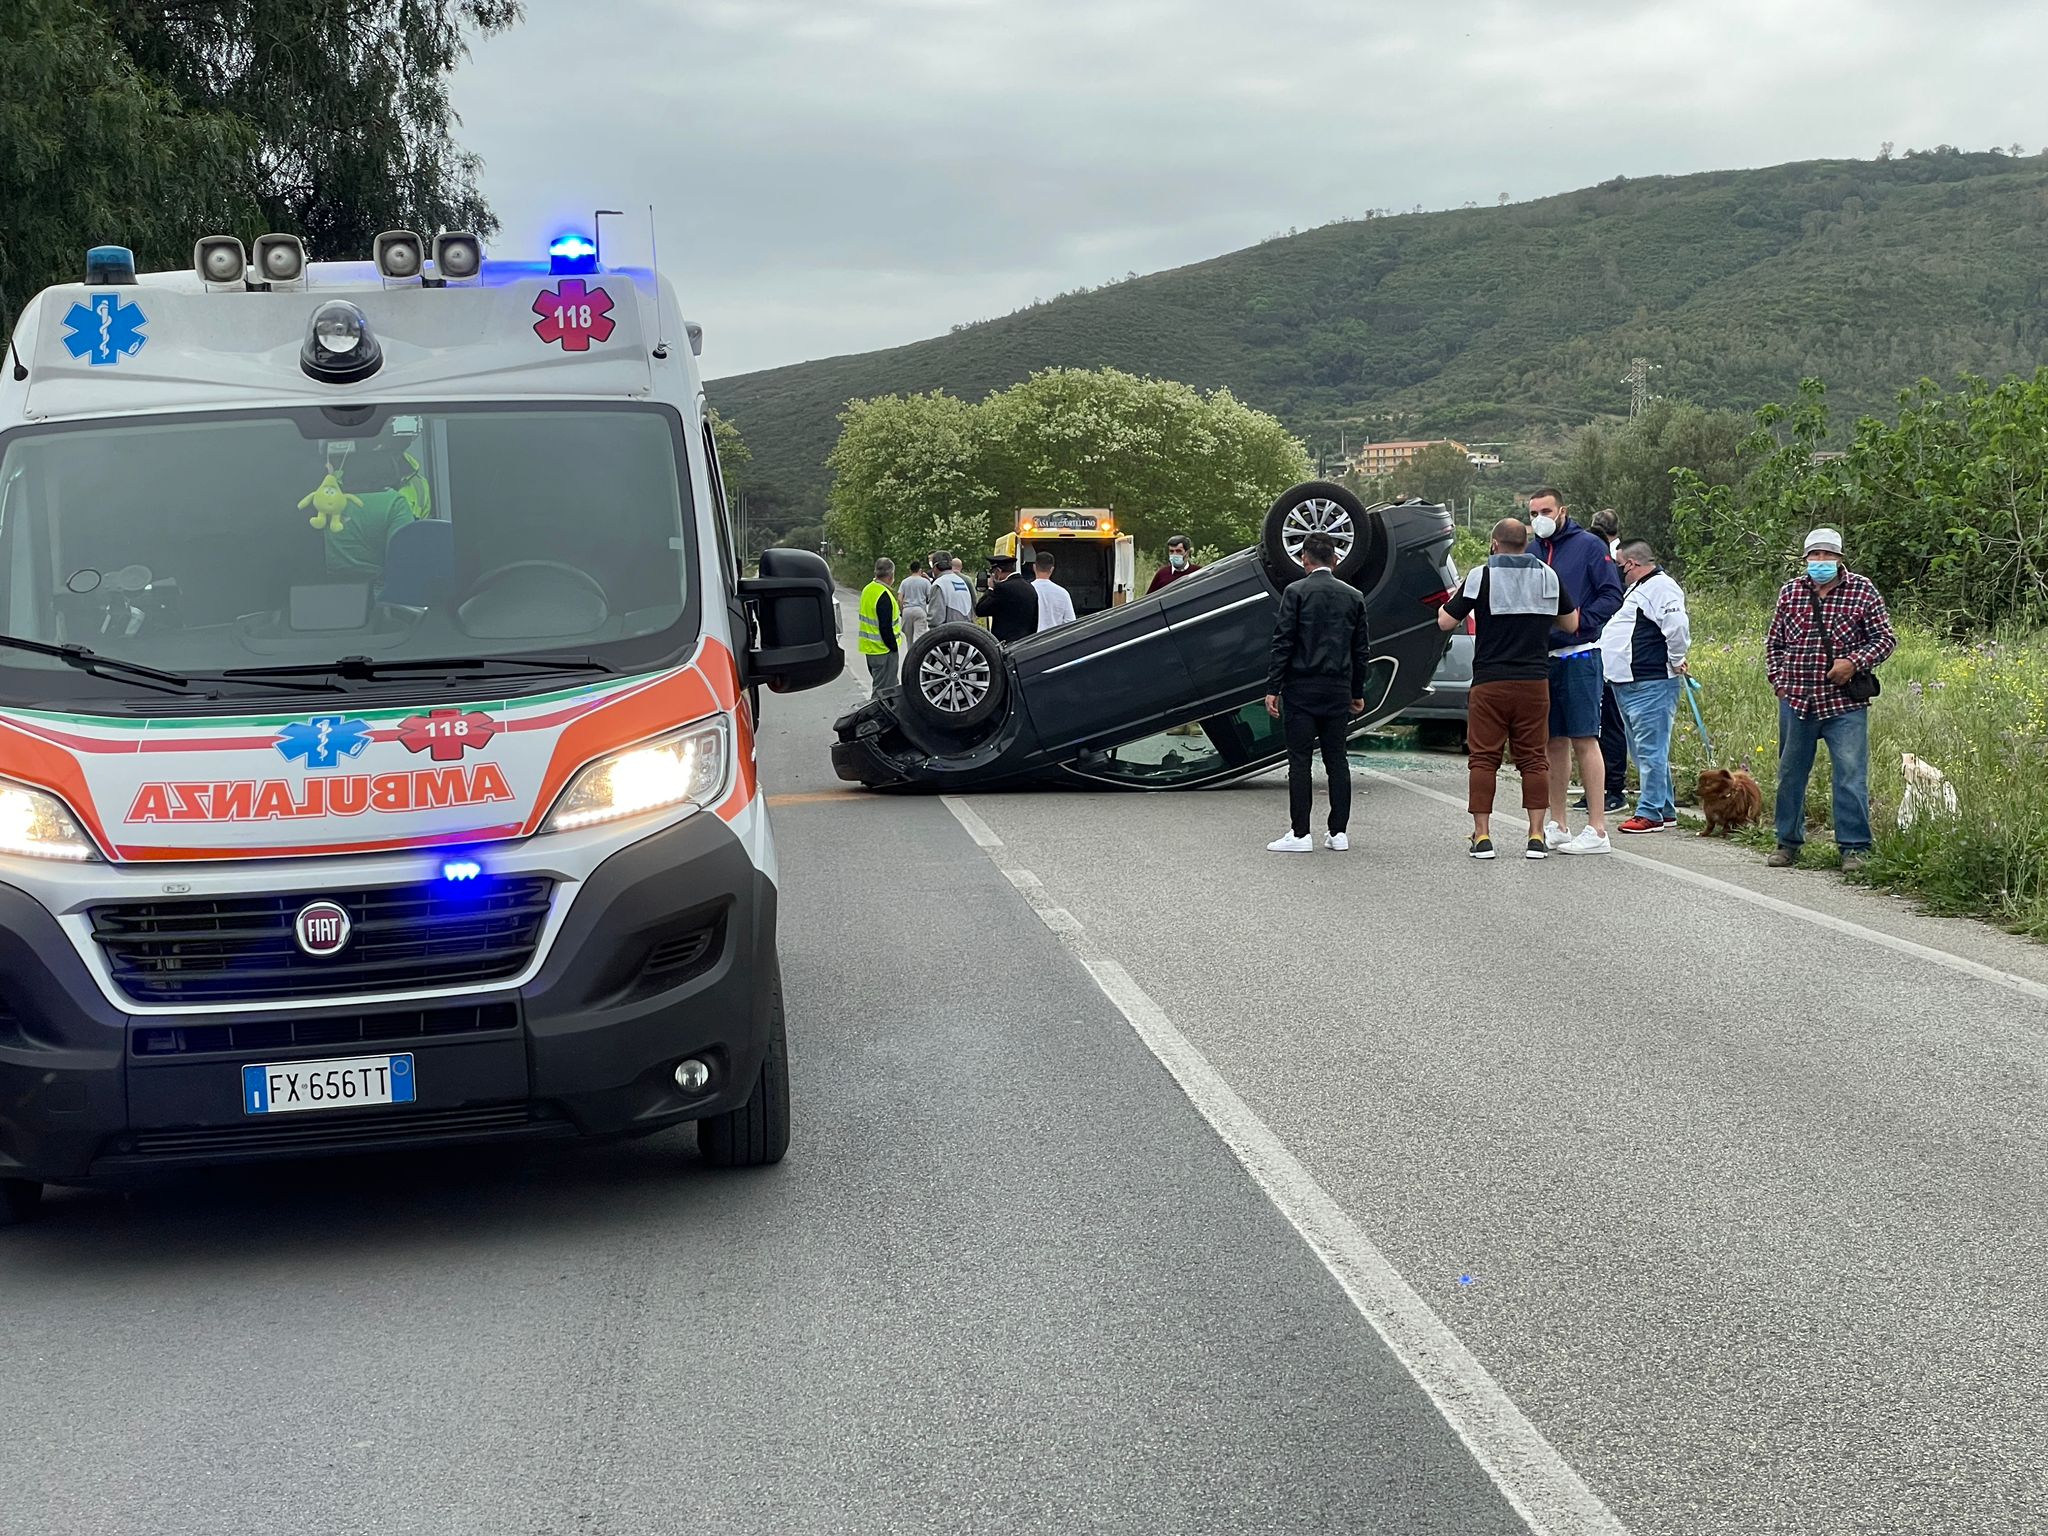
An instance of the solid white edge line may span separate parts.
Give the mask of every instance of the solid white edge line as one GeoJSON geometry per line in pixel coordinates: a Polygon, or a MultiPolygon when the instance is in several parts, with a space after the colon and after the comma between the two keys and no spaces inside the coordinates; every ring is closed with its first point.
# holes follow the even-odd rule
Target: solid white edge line
{"type": "MultiPolygon", "coordinates": [[[[1930,946],[1730,882],[1709,874],[1617,848],[1604,857],[1654,871],[1676,881],[1719,893],[1759,908],[1945,968],[2018,993],[2036,1001],[2048,1002],[2047,984],[1930,946]]],[[[1464,798],[1412,782],[1379,770],[1354,767],[1360,775],[1454,807],[1469,814],[1464,798]]],[[[1496,812],[1495,824],[1524,825],[1519,818],[1496,812]]]]}
{"type": "Polygon", "coordinates": [[[1214,1131],[1336,1281],[1534,1536],[1629,1536],[1625,1528],[1379,1249],[1121,965],[1102,953],[1075,918],[1053,905],[1038,878],[1014,865],[996,834],[959,797],[942,797],[950,811],[1065,944],[1214,1131]]]}
{"type": "Polygon", "coordinates": [[[985,850],[999,849],[1004,845],[989,826],[959,797],[943,796],[942,801],[965,829],[977,845],[985,850]]]}

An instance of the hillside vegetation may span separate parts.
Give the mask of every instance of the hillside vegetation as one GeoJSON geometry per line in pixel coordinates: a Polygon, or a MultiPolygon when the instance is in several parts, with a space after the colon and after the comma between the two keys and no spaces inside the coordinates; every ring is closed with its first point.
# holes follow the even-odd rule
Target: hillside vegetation
{"type": "Polygon", "coordinates": [[[1652,383],[1665,396],[1745,410],[1795,394],[1802,377],[1826,377],[1838,424],[1890,405],[1902,382],[1924,375],[2029,373],[2048,360],[2048,159],[1939,150],[1886,160],[1804,162],[1760,170],[1623,180],[1521,205],[1344,221],[1179,269],[1068,296],[911,345],[717,380],[711,397],[740,426],[755,456],[754,481],[811,510],[822,507],[839,413],[850,398],[941,389],[974,399],[1049,366],[1112,367],[1216,389],[1280,416],[1319,452],[1335,447],[1339,420],[1382,436],[1424,433],[1507,440],[1626,412],[1628,360],[1639,354],[1661,366],[1652,383]]]}

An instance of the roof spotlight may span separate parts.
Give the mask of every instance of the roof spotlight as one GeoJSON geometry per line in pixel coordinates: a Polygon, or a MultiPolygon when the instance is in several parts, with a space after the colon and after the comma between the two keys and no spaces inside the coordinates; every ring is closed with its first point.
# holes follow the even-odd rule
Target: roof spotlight
{"type": "Polygon", "coordinates": [[[375,264],[383,277],[397,281],[421,278],[425,259],[423,242],[418,234],[403,229],[379,233],[374,242],[375,264]]]}
{"type": "Polygon", "coordinates": [[[301,354],[302,370],[317,381],[339,384],[357,382],[374,374],[382,365],[381,348],[361,308],[345,300],[330,300],[314,310],[301,354]]]}
{"type": "Polygon", "coordinates": [[[271,233],[259,237],[255,244],[254,263],[259,280],[278,285],[297,283],[306,276],[306,252],[302,242],[295,234],[271,233]]]}
{"type": "Polygon", "coordinates": [[[202,237],[195,243],[193,261],[197,274],[210,287],[223,287],[242,284],[247,267],[247,257],[240,238],[228,235],[202,237]]]}
{"type": "Polygon", "coordinates": [[[433,243],[433,263],[439,277],[445,280],[465,280],[478,276],[483,261],[479,236],[469,232],[451,232],[437,235],[433,243]]]}

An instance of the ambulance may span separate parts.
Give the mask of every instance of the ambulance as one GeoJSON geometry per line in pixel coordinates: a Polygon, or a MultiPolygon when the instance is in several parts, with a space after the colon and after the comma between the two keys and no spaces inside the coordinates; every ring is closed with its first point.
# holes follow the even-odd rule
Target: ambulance
{"type": "Polygon", "coordinates": [[[697,360],[702,336],[657,272],[604,266],[588,237],[557,238],[543,262],[488,261],[474,235],[389,232],[363,262],[312,263],[291,235],[199,240],[190,270],[142,275],[120,246],[87,252],[83,282],[46,289],[22,313],[0,363],[0,1225],[30,1217],[46,1184],[95,1185],[178,1167],[427,1145],[640,1135],[693,1120],[704,1160],[723,1167],[777,1162],[790,1138],[774,847],[754,757],[760,695],[823,685],[843,669],[828,569],[809,551],[772,551],[743,579],[697,360]]]}

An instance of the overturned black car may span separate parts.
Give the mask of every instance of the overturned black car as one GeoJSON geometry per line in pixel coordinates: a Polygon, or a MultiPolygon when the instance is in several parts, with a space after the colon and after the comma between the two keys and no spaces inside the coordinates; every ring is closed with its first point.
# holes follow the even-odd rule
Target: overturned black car
{"type": "Polygon", "coordinates": [[[953,624],[930,630],[911,643],[903,657],[902,684],[836,721],[832,758],[838,777],[870,787],[944,791],[1023,782],[1152,789],[1218,784],[1269,768],[1285,758],[1281,731],[1262,703],[1279,590],[1303,575],[1298,553],[1310,532],[1328,532],[1338,548],[1337,575],[1367,595],[1373,659],[1357,731],[1387,720],[1423,698],[1448,641],[1435,617],[1448,592],[1453,523],[1444,507],[1416,502],[1368,508],[1340,485],[1312,481],[1283,493],[1266,515],[1261,543],[1192,573],[1155,593],[1005,646],[977,625],[953,624]]]}

